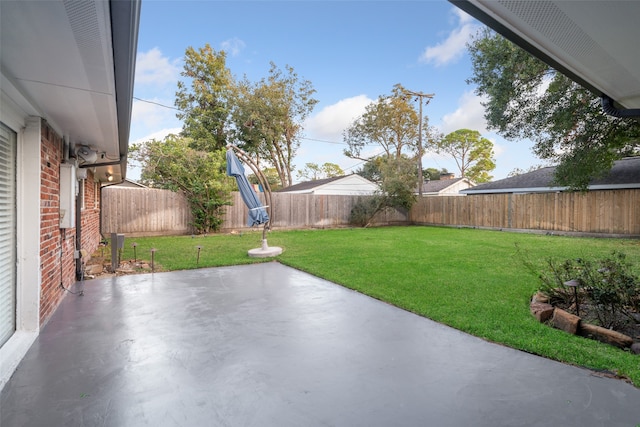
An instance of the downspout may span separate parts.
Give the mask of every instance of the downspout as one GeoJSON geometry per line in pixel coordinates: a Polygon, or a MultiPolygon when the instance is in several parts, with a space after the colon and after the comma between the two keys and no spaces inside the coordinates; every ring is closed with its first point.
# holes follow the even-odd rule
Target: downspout
{"type": "MultiPolygon", "coordinates": [[[[82,218],[82,201],[79,195],[79,191],[76,197],[76,214],[75,218],[76,222],[76,260],[75,262],[76,280],[80,280],[83,278],[82,261],[82,218]]],[[[76,180],[77,185],[84,185],[84,180],[82,180],[82,184],[80,184],[81,180],[76,180]]]]}
{"type": "MultiPolygon", "coordinates": [[[[81,254],[82,242],[81,238],[82,236],[81,227],[82,221],[81,214],[82,202],[79,197],[79,191],[75,198],[75,228],[76,232],[74,257],[75,255],[75,266],[76,280],[81,280],[82,276],[82,263],[81,254]]],[[[70,155],[71,145],[68,136],[65,136],[63,140],[63,163],[68,163],[71,157],[70,155]]],[[[77,178],[76,180],[76,185],[79,185],[77,178]]],[[[73,160],[77,163],[77,158],[73,160]]]]}
{"type": "Polygon", "coordinates": [[[601,100],[602,108],[605,113],[614,117],[623,118],[640,118],[640,109],[619,109],[614,106],[614,101],[610,97],[606,95],[602,95],[601,100]]]}

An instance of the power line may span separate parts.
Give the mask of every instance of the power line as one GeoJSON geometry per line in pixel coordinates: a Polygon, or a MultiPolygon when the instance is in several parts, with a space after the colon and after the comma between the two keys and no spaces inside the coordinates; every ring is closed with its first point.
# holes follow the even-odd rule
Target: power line
{"type": "Polygon", "coordinates": [[[415,96],[417,101],[419,99],[419,136],[418,159],[418,183],[419,195],[421,198],[422,194],[423,179],[422,172],[422,158],[423,154],[422,139],[422,129],[423,119],[422,115],[423,109],[423,98],[426,98],[426,105],[428,105],[430,101],[436,94],[426,94],[421,92],[417,92],[405,89],[402,90],[406,93],[411,96],[415,96]]]}
{"type": "MultiPolygon", "coordinates": [[[[174,110],[184,112],[184,111],[177,108],[153,101],[148,100],[133,96],[133,99],[143,102],[174,110]]],[[[324,143],[338,145],[349,145],[344,142],[331,141],[313,138],[304,137],[300,137],[300,139],[305,140],[324,143]]],[[[362,164],[366,163],[366,161],[362,161],[345,169],[347,170],[352,169],[362,164]]]]}
{"type": "Polygon", "coordinates": [[[156,105],[162,107],[175,110],[182,112],[184,112],[184,111],[179,109],[179,108],[174,107],[165,105],[157,102],[144,99],[137,97],[134,96],[133,99],[143,102],[156,105]]]}
{"type": "Polygon", "coordinates": [[[318,139],[304,137],[300,137],[300,139],[302,139],[312,141],[327,143],[339,145],[348,145],[347,143],[343,142],[330,141],[318,139]]]}
{"type": "MultiPolygon", "coordinates": [[[[133,99],[143,102],[174,110],[184,112],[184,111],[178,108],[170,106],[157,102],[148,100],[134,96],[133,99]]],[[[302,139],[312,141],[332,144],[341,145],[348,145],[347,143],[343,142],[331,141],[319,139],[303,137],[299,137],[302,139]]]]}

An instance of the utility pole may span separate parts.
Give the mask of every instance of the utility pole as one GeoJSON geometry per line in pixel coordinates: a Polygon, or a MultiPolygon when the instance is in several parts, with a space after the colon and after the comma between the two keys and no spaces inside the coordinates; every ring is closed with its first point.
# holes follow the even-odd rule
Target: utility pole
{"type": "Polygon", "coordinates": [[[434,94],[427,94],[420,92],[411,91],[403,88],[403,91],[408,95],[416,97],[416,100],[419,100],[419,137],[418,160],[418,189],[419,197],[422,197],[423,193],[423,182],[422,159],[423,155],[422,132],[423,116],[422,111],[423,99],[426,98],[425,106],[429,104],[430,100],[436,95],[434,94]]]}

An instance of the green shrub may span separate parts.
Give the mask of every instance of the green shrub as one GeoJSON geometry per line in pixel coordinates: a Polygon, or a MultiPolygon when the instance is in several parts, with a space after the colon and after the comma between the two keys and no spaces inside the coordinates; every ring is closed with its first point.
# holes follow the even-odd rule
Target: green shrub
{"type": "Polygon", "coordinates": [[[587,299],[580,304],[587,304],[599,324],[604,327],[614,329],[621,326],[626,322],[634,320],[632,313],[640,313],[640,282],[631,270],[631,265],[626,259],[626,255],[619,252],[613,252],[609,257],[594,261],[582,259],[570,259],[560,262],[551,259],[547,259],[547,269],[538,276],[542,282],[540,290],[549,296],[552,304],[560,306],[568,306],[574,301],[573,290],[564,284],[571,280],[578,280],[582,296],[587,299]]]}
{"type": "Polygon", "coordinates": [[[380,211],[384,208],[383,203],[383,198],[379,196],[373,196],[367,197],[360,198],[358,202],[353,207],[349,216],[349,223],[354,226],[365,227],[368,225],[376,213],[380,211]]]}

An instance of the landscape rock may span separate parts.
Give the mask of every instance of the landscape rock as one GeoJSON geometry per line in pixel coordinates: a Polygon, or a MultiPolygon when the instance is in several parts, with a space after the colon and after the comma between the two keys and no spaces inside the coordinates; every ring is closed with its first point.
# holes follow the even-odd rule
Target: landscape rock
{"type": "Polygon", "coordinates": [[[633,338],[619,332],[598,326],[582,322],[579,327],[579,333],[584,336],[591,337],[601,342],[613,345],[620,348],[624,348],[631,347],[633,343],[633,338]]]}
{"type": "Polygon", "coordinates": [[[558,308],[556,308],[553,313],[551,323],[555,328],[560,329],[571,334],[576,334],[580,323],[581,318],[577,316],[558,308]]]}
{"type": "Polygon", "coordinates": [[[532,300],[532,302],[547,303],[549,303],[549,297],[545,294],[539,291],[537,293],[533,295],[532,300]]]}
{"type": "Polygon", "coordinates": [[[536,302],[532,301],[530,305],[530,310],[532,314],[539,322],[543,323],[547,321],[552,318],[554,312],[554,308],[551,304],[540,302],[536,302]]]}
{"type": "Polygon", "coordinates": [[[635,343],[631,345],[630,350],[635,354],[640,354],[640,342],[635,342],[635,343]]]}
{"type": "Polygon", "coordinates": [[[87,265],[85,268],[85,274],[91,275],[95,275],[99,274],[103,272],[103,268],[102,264],[90,264],[92,265],[87,265]]]}

